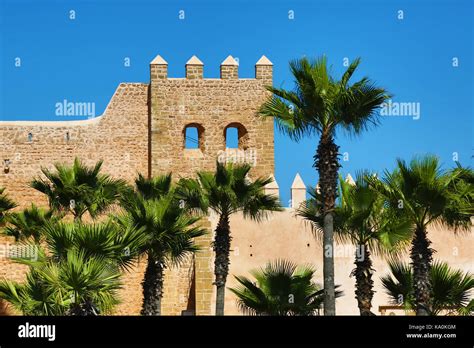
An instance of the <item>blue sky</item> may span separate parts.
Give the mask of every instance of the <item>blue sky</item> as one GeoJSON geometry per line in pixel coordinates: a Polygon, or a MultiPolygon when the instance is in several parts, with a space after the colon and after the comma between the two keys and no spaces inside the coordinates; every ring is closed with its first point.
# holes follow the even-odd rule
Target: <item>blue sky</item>
{"type": "MultiPolygon", "coordinates": [[[[149,82],[148,64],[156,54],[160,54],[169,62],[169,77],[184,77],[184,63],[195,53],[205,64],[205,77],[218,77],[220,63],[229,53],[240,59],[239,76],[253,77],[255,63],[263,53],[274,63],[274,85],[289,88],[293,86],[287,61],[305,55],[311,58],[325,53],[337,77],[344,71],[344,58],[362,57],[362,63],[354,79],[367,75],[394,95],[393,102],[420,103],[420,117],[384,117],[381,126],[356,138],[350,138],[341,132],[337,138],[341,153],[349,154],[349,161],[342,161],[342,174],[353,173],[362,168],[378,171],[394,166],[395,158],[409,159],[416,154],[434,153],[441,158],[446,167],[453,166],[453,153],[457,153],[462,164],[471,165],[474,105],[473,47],[474,43],[473,4],[472,0],[364,1],[336,0],[319,1],[186,1],[182,0],[164,1],[48,1],[0,0],[0,120],[53,120],[66,118],[55,116],[55,104],[63,100],[96,102],[96,115],[102,113],[119,82],[149,82]],[[76,12],[75,20],[68,19],[70,9],[76,12]],[[125,57],[130,57],[131,67],[124,67],[125,57]],[[185,20],[179,20],[179,10],[184,10],[185,20]],[[15,67],[16,57],[21,58],[21,67],[15,67]],[[457,57],[458,67],[453,66],[453,57],[457,57]],[[293,11],[295,19],[289,19],[289,11],[293,11]],[[403,19],[399,19],[399,10],[403,10],[403,19]]],[[[289,199],[289,188],[297,171],[308,185],[315,185],[318,177],[311,163],[318,139],[314,138],[295,143],[276,131],[275,138],[276,176],[284,203],[289,199]]]]}

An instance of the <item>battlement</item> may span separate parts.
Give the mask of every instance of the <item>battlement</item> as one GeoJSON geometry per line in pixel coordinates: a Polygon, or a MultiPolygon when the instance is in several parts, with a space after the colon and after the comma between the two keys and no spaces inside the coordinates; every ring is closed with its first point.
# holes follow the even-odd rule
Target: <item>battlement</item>
{"type": "MultiPolygon", "coordinates": [[[[263,80],[264,83],[271,84],[273,77],[273,63],[268,58],[263,55],[255,64],[255,74],[254,79],[263,80]]],[[[230,55],[220,64],[220,80],[238,80],[239,78],[238,72],[239,62],[233,57],[230,55]]],[[[168,63],[158,54],[150,63],[150,81],[162,79],[169,79],[168,74],[168,63]]],[[[197,56],[193,55],[185,64],[185,79],[204,79],[204,64],[197,56]]]]}
{"type": "Polygon", "coordinates": [[[274,173],[274,151],[273,120],[259,118],[258,110],[262,104],[270,95],[266,87],[272,85],[273,73],[273,63],[264,55],[255,63],[255,78],[239,78],[239,62],[230,55],[221,62],[220,69],[220,78],[204,78],[204,64],[197,56],[193,56],[185,63],[185,78],[168,78],[168,62],[158,54],[150,63],[150,98],[149,102],[150,124],[150,166],[152,175],[168,172],[178,173],[182,176],[191,176],[198,170],[213,170],[216,161],[224,155],[237,151],[251,157],[253,166],[252,173],[256,176],[268,176],[274,173]],[[231,127],[238,133],[238,146],[234,148],[227,147],[227,131],[231,127]],[[198,134],[192,140],[199,146],[191,149],[186,147],[187,132],[190,128],[198,134]]]}

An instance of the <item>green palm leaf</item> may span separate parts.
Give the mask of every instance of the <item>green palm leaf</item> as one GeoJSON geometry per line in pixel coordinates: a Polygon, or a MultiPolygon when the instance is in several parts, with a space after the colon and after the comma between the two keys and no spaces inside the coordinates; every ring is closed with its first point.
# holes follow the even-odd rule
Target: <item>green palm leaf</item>
{"type": "MultiPolygon", "coordinates": [[[[252,315],[270,315],[274,316],[291,315],[316,315],[321,306],[323,299],[323,292],[317,284],[312,281],[315,272],[313,268],[308,266],[298,266],[292,262],[287,260],[278,260],[268,263],[265,267],[250,271],[255,281],[242,276],[234,276],[240,286],[228,289],[238,297],[237,303],[240,311],[245,314],[252,315]]],[[[342,292],[336,290],[336,297],[342,296],[342,292]]]]}

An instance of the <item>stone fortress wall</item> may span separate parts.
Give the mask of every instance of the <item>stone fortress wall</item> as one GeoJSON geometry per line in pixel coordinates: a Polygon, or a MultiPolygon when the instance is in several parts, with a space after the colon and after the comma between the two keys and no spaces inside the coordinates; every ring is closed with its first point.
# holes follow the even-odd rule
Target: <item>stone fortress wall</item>
{"type": "MultiPolygon", "coordinates": [[[[32,203],[43,205],[48,204],[43,195],[30,188],[28,184],[33,178],[40,175],[42,166],[51,169],[54,163],[72,163],[76,155],[89,165],[93,165],[100,159],[104,160],[103,170],[115,177],[132,181],[138,172],[148,173],[148,140],[146,136],[148,129],[148,84],[140,83],[123,83],[119,85],[102,116],[93,119],[82,121],[42,122],[19,121],[11,122],[0,122],[0,187],[5,187],[8,194],[19,205],[18,209],[28,207],[32,203]]],[[[13,244],[13,239],[0,235],[0,277],[20,281],[24,278],[26,267],[12,262],[6,257],[7,251],[13,244]]],[[[123,291],[127,293],[128,284],[123,291]]]]}
{"type": "MultiPolygon", "coordinates": [[[[185,78],[170,78],[167,73],[168,63],[158,55],[150,64],[150,83],[123,83],[119,85],[102,116],[84,121],[42,122],[0,122],[0,186],[23,208],[35,203],[45,205],[44,197],[27,186],[32,178],[40,175],[41,167],[51,168],[56,162],[71,163],[76,155],[89,165],[104,160],[103,171],[111,175],[132,182],[138,173],[153,175],[172,172],[175,178],[192,175],[198,170],[213,170],[217,158],[244,154],[254,165],[251,172],[252,177],[274,175],[274,143],[272,119],[263,120],[257,117],[256,111],[268,95],[265,86],[272,84],[272,63],[264,56],[255,64],[255,78],[238,78],[238,63],[230,56],[222,62],[220,79],[204,78],[204,64],[195,55],[187,62],[185,78]],[[226,149],[225,133],[228,126],[238,129],[238,149],[226,149]],[[198,132],[198,149],[185,148],[186,127],[196,127],[198,132]]],[[[316,267],[318,280],[322,280],[322,250],[303,221],[294,216],[294,207],[305,199],[306,186],[298,174],[291,188],[292,206],[260,223],[246,221],[239,215],[232,218],[233,248],[228,286],[236,285],[232,275],[248,274],[250,269],[262,266],[268,261],[278,258],[286,258],[302,264],[309,263],[316,267]]],[[[162,312],[166,315],[178,315],[187,314],[208,315],[214,312],[213,256],[210,244],[212,237],[210,233],[197,241],[203,249],[194,256],[190,257],[180,266],[166,271],[162,312]]],[[[454,266],[473,271],[473,255],[468,246],[474,243],[473,234],[456,237],[448,231],[435,230],[431,232],[437,256],[454,266]]],[[[335,257],[336,283],[342,285],[346,295],[338,301],[338,314],[359,314],[353,293],[355,279],[348,277],[353,267],[353,257],[350,248],[335,257]]],[[[117,307],[117,314],[139,315],[142,300],[141,283],[146,262],[142,259],[138,261],[134,269],[124,276],[124,287],[121,292],[122,303],[117,307]]],[[[25,268],[0,255],[0,278],[24,280],[25,268]]],[[[376,275],[374,309],[387,302],[376,275]]],[[[226,314],[239,314],[233,295],[228,291],[226,295],[226,314]]],[[[373,261],[379,276],[385,273],[386,262],[378,258],[373,261]]],[[[202,222],[211,232],[218,222],[213,215],[202,222]]],[[[276,182],[267,187],[267,192],[278,195],[279,188],[276,182]]],[[[4,247],[13,243],[12,239],[0,236],[0,244],[4,247]]]]}

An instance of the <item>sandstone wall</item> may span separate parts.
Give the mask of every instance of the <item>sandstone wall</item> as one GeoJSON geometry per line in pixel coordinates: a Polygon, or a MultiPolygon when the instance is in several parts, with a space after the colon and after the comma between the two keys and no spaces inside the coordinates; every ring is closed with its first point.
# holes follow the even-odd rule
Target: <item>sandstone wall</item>
{"type": "MultiPolygon", "coordinates": [[[[151,168],[153,173],[173,172],[180,176],[191,176],[198,170],[213,170],[220,151],[226,151],[225,131],[227,127],[234,127],[239,129],[239,150],[255,153],[256,165],[252,170],[252,175],[257,176],[274,174],[274,156],[273,121],[269,119],[262,120],[255,113],[268,96],[265,86],[271,84],[271,65],[263,67],[255,79],[237,79],[236,68],[233,68],[231,77],[225,75],[223,79],[207,79],[198,74],[188,74],[188,79],[167,78],[167,63],[161,59],[159,64],[151,63],[151,168]],[[185,130],[187,126],[195,126],[199,132],[199,149],[185,149],[185,130]]],[[[196,66],[186,65],[187,71],[196,66]]],[[[226,74],[227,70],[220,72],[226,74]]]]}
{"type": "MultiPolygon", "coordinates": [[[[8,195],[19,204],[18,210],[33,203],[46,206],[47,202],[43,195],[30,188],[28,184],[33,178],[40,175],[42,166],[52,170],[54,162],[62,162],[71,164],[76,156],[89,165],[93,165],[99,160],[104,160],[103,171],[117,178],[122,178],[131,182],[139,172],[148,175],[148,84],[138,83],[123,83],[119,85],[102,116],[93,119],[81,121],[47,122],[0,122],[0,187],[5,187],[8,195]],[[5,174],[3,161],[8,158],[11,162],[9,172],[5,174]],[[31,142],[28,137],[31,132],[31,142]]],[[[132,306],[138,307],[140,299],[140,290],[136,285],[141,280],[142,274],[126,274],[124,281],[125,285],[123,299],[132,306]],[[131,283],[135,284],[130,288],[131,283]]],[[[5,278],[19,281],[23,280],[27,268],[17,264],[2,256],[0,260],[0,279],[5,278]]],[[[0,237],[0,247],[5,248],[14,242],[12,238],[0,237]]]]}
{"type": "MultiPolygon", "coordinates": [[[[76,156],[91,165],[102,159],[104,172],[131,182],[139,172],[145,175],[173,172],[176,179],[181,176],[191,176],[198,170],[213,170],[219,154],[226,150],[225,131],[228,126],[239,128],[239,148],[228,152],[248,151],[255,157],[256,164],[251,173],[252,177],[274,174],[273,121],[258,119],[256,112],[268,94],[264,87],[272,84],[272,64],[264,56],[257,62],[255,79],[238,79],[238,63],[230,56],[221,64],[221,79],[207,79],[203,77],[204,67],[196,56],[188,62],[185,79],[167,78],[167,62],[159,56],[150,63],[150,84],[136,83],[121,83],[102,116],[91,120],[67,122],[0,122],[0,187],[6,187],[6,192],[23,207],[35,203],[46,204],[44,197],[27,186],[32,178],[39,175],[41,167],[52,168],[55,162],[71,163],[76,156]],[[195,126],[200,132],[199,149],[185,149],[185,130],[186,126],[195,126]],[[10,159],[10,170],[6,173],[2,162],[10,159]]],[[[233,275],[247,275],[250,270],[278,258],[290,259],[299,264],[312,263],[317,270],[316,280],[322,281],[322,252],[320,243],[315,240],[309,228],[299,219],[294,217],[293,209],[286,209],[259,223],[245,220],[239,215],[231,217],[231,228],[233,237],[230,273],[227,286],[236,286],[233,275]]],[[[196,314],[200,315],[213,314],[215,306],[215,288],[213,284],[213,254],[211,246],[212,232],[217,222],[216,216],[201,222],[211,233],[198,239],[201,251],[185,260],[181,265],[167,269],[165,275],[165,290],[161,311],[166,315],[196,314]]],[[[429,235],[437,252],[435,257],[449,262],[451,266],[474,272],[471,247],[474,241],[474,234],[455,236],[451,232],[433,228],[429,235]]],[[[346,295],[337,301],[337,314],[358,314],[357,304],[354,298],[354,279],[348,276],[354,267],[353,252],[349,249],[335,257],[336,280],[346,295]]],[[[141,283],[147,260],[143,257],[123,279],[123,288],[120,294],[122,302],[116,309],[117,314],[139,315],[142,302],[141,283]]],[[[375,281],[374,311],[389,303],[380,286],[379,277],[386,273],[386,261],[374,257],[375,281]]],[[[21,281],[27,269],[0,255],[0,277],[21,281]]],[[[227,290],[225,314],[239,314],[234,295],[227,290]]],[[[293,207],[305,196],[295,194],[306,187],[295,180],[292,189],[293,207]]],[[[12,238],[0,237],[0,247],[13,244],[12,238]]],[[[269,192],[279,193],[276,182],[269,192]]],[[[0,315],[4,308],[0,302],[0,315]]]]}
{"type": "Polygon", "coordinates": [[[30,181],[41,174],[41,167],[52,169],[55,162],[63,162],[71,164],[76,156],[80,158],[88,165],[94,164],[100,159],[104,160],[103,171],[117,178],[132,180],[139,172],[144,174],[148,173],[148,93],[148,84],[132,83],[121,83],[115,92],[103,115],[93,119],[82,121],[44,122],[0,122],[0,187],[5,187],[8,195],[22,206],[27,206],[34,202],[45,202],[43,196],[27,186],[30,181]],[[6,158],[11,161],[9,173],[5,173],[3,162],[6,158]],[[27,137],[31,133],[31,142],[27,137]],[[69,132],[69,140],[66,139],[69,132]]]}

